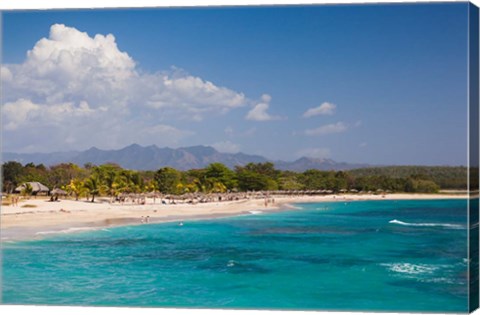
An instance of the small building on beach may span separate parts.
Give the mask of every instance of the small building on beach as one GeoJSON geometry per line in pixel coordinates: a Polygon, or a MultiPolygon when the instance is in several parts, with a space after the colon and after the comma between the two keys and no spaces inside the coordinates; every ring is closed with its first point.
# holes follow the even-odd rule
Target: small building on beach
{"type": "Polygon", "coordinates": [[[27,184],[31,186],[33,195],[43,194],[48,195],[50,191],[50,189],[46,186],[39,182],[26,182],[15,188],[14,192],[19,193],[23,192],[27,187],[27,184]]]}

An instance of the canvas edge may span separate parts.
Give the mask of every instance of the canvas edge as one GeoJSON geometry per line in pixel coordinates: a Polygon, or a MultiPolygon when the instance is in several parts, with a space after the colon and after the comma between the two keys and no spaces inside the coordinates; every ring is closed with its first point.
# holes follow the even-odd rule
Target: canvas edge
{"type": "Polygon", "coordinates": [[[472,3],[469,3],[468,10],[468,114],[468,186],[469,190],[468,215],[468,277],[469,281],[468,296],[468,309],[470,313],[479,308],[479,204],[479,181],[478,177],[479,159],[479,8],[472,3]]]}
{"type": "MultiPolygon", "coordinates": [[[[467,104],[468,110],[467,122],[468,142],[468,190],[469,194],[468,211],[468,307],[470,314],[479,308],[479,183],[479,119],[479,8],[470,1],[468,7],[468,88],[468,100],[467,104]]],[[[408,5],[432,3],[451,3],[457,1],[453,0],[426,2],[405,2],[401,0],[393,1],[366,2],[342,1],[330,3],[309,3],[279,4],[283,5],[353,5],[404,4],[408,5]]],[[[15,9],[8,8],[4,9],[0,8],[0,43],[2,42],[3,12],[11,12],[21,10],[42,10],[29,8],[15,9]]],[[[38,306],[24,306],[28,308],[38,310],[44,308],[48,309],[55,308],[59,309],[66,308],[68,312],[72,307],[38,306]]],[[[2,290],[0,290],[0,307],[21,307],[21,305],[8,305],[2,304],[2,290]]],[[[102,7],[96,9],[135,9],[135,7],[102,7]]],[[[3,138],[1,134],[3,129],[0,128],[0,161],[2,161],[2,142],[3,138]]],[[[65,7],[64,9],[52,7],[48,10],[74,10],[83,8],[71,8],[65,7]]],[[[253,3],[245,6],[268,6],[276,4],[259,4],[253,3]]],[[[216,312],[230,311],[234,312],[239,311],[234,309],[220,310],[210,310],[216,312]]],[[[162,6],[158,7],[147,7],[143,9],[168,8],[162,6]]],[[[0,98],[3,98],[1,83],[0,85],[0,98]]],[[[0,60],[3,61],[2,54],[2,49],[0,49],[0,60]]],[[[353,313],[335,312],[335,314],[351,314],[353,313]]],[[[194,311],[210,311],[207,309],[200,309],[194,311]]],[[[0,167],[0,179],[3,177],[2,171],[0,167]]],[[[325,313],[329,312],[320,310],[319,313],[325,313]]],[[[2,260],[0,249],[0,266],[2,260]]],[[[0,235],[2,229],[0,220],[0,235]]],[[[93,309],[103,309],[94,306],[93,309]]],[[[2,274],[0,271],[0,284],[2,274]]],[[[182,5],[177,8],[187,7],[182,5]]],[[[169,309],[174,312],[179,310],[169,309]]],[[[4,103],[0,99],[0,105],[4,103]]],[[[0,114],[0,126],[2,123],[0,114]]],[[[210,6],[205,4],[199,6],[210,6]]],[[[2,184],[0,180],[0,190],[2,184]]],[[[126,309],[135,310],[128,307],[126,309]]],[[[379,314],[389,314],[382,312],[379,314]]],[[[199,7],[194,5],[190,7],[199,7]]]]}

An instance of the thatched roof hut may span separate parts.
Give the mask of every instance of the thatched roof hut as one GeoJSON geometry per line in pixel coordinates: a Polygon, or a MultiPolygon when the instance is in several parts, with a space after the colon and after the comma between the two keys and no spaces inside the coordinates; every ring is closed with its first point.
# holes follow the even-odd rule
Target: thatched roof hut
{"type": "Polygon", "coordinates": [[[22,184],[15,189],[15,192],[19,193],[23,191],[27,186],[28,183],[32,188],[32,193],[34,194],[43,193],[47,193],[51,190],[48,187],[38,182],[27,182],[22,184]]]}
{"type": "Polygon", "coordinates": [[[64,196],[67,195],[67,192],[63,190],[58,188],[54,188],[51,192],[52,195],[60,195],[64,196]]]}

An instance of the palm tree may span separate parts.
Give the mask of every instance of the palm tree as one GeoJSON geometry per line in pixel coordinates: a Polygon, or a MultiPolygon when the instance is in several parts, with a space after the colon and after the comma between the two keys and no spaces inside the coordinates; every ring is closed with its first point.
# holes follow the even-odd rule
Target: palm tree
{"type": "Polygon", "coordinates": [[[84,186],[92,196],[92,199],[91,201],[93,204],[95,196],[99,194],[100,190],[98,177],[92,176],[85,180],[84,186]]]}
{"type": "Polygon", "coordinates": [[[33,192],[33,188],[29,183],[25,183],[24,186],[24,190],[23,188],[22,192],[24,195],[25,196],[31,196],[33,192]]]}
{"type": "Polygon", "coordinates": [[[215,182],[213,185],[212,189],[211,187],[211,192],[218,193],[223,193],[227,191],[227,189],[225,185],[223,183],[219,182],[215,182]]]}
{"type": "Polygon", "coordinates": [[[67,185],[63,188],[66,190],[70,193],[72,193],[75,195],[75,199],[77,202],[80,196],[85,190],[84,182],[76,178],[75,178],[70,181],[70,184],[67,185]]]}

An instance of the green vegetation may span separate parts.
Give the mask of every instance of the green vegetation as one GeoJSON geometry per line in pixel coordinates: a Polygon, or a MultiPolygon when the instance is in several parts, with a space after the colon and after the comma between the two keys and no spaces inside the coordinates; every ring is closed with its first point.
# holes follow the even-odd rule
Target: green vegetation
{"type": "MultiPolygon", "coordinates": [[[[272,163],[250,163],[244,166],[239,166],[232,170],[220,163],[213,163],[203,169],[195,169],[182,172],[170,167],[164,167],[156,171],[139,171],[127,170],[113,163],[97,166],[90,164],[81,167],[71,163],[63,163],[48,168],[41,164],[37,165],[30,163],[24,165],[11,161],[3,164],[3,191],[9,193],[22,183],[33,181],[41,182],[51,189],[55,187],[64,189],[71,196],[76,199],[84,197],[93,202],[97,196],[107,196],[114,198],[122,194],[135,193],[150,193],[159,192],[163,194],[179,195],[193,193],[215,193],[247,191],[274,191],[278,190],[297,191],[322,191],[326,193],[357,192],[392,192],[435,193],[442,189],[455,189],[466,190],[467,182],[467,167],[443,167],[401,166],[366,168],[347,171],[330,171],[310,170],[300,173],[276,170],[272,163]]],[[[28,184],[23,193],[31,194],[28,184]]]]}
{"type": "MultiPolygon", "coordinates": [[[[386,167],[364,168],[350,171],[351,174],[357,177],[378,176],[384,176],[393,179],[400,179],[411,178],[415,180],[428,180],[432,181],[440,187],[440,189],[451,189],[466,190],[467,186],[467,167],[461,166],[449,167],[451,166],[390,166],[386,167]]],[[[478,167],[477,169],[472,169],[478,173],[478,167]]]]}

